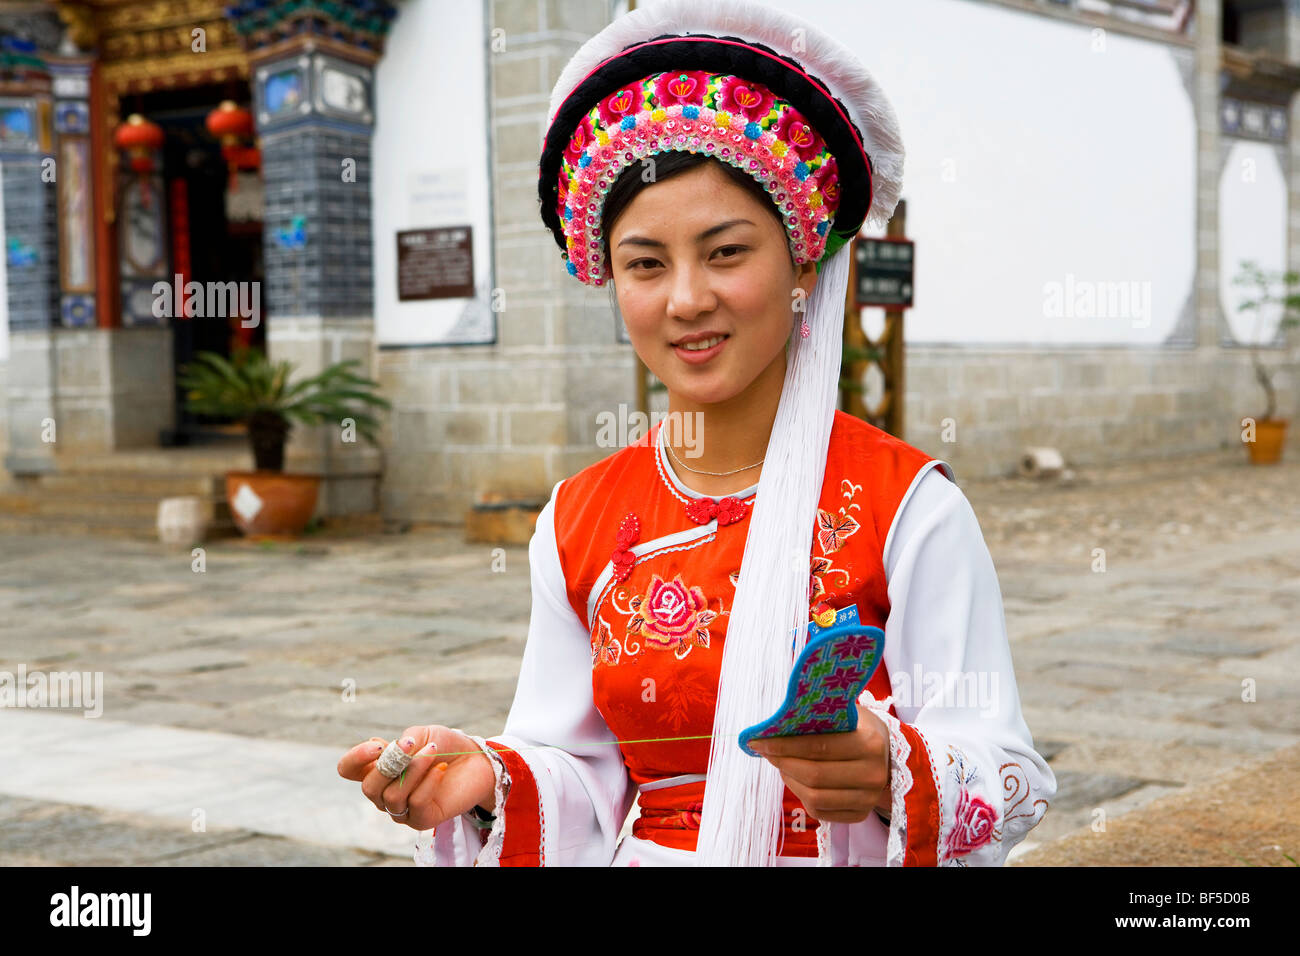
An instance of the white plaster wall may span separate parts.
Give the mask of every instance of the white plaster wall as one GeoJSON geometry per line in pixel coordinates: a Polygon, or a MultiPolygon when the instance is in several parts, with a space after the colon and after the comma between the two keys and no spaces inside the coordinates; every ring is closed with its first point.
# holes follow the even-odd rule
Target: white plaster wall
{"type": "Polygon", "coordinates": [[[774,4],[828,30],[855,52],[882,85],[898,111],[907,154],[904,188],[908,235],[917,241],[916,306],[907,313],[907,338],[922,343],[1093,344],[1155,344],[1167,337],[1191,291],[1194,277],[1196,129],[1192,105],[1168,46],[968,0],[781,0],[774,4]],[[1099,296],[1089,310],[1086,289],[1105,295],[1104,283],[1123,283],[1131,298],[1108,315],[1099,296]],[[1052,291],[1060,293],[1062,315],[1052,315],[1052,291]]]}
{"type": "Polygon", "coordinates": [[[1267,272],[1279,272],[1286,268],[1288,190],[1285,175],[1274,148],[1266,143],[1239,140],[1233,142],[1220,177],[1219,190],[1219,288],[1220,302],[1233,336],[1240,343],[1268,343],[1276,333],[1282,310],[1279,304],[1258,311],[1238,312],[1241,302],[1257,295],[1256,289],[1234,285],[1242,260],[1253,261],[1267,272]]]}
{"type": "Polygon", "coordinates": [[[420,344],[443,341],[466,307],[466,298],[398,302],[396,273],[396,231],[464,224],[472,225],[475,283],[486,300],[490,283],[491,229],[483,11],[482,0],[452,3],[441,0],[403,0],[385,42],[385,52],[376,72],[376,122],[372,146],[372,206],[374,245],[375,338],[378,344],[420,344]]]}

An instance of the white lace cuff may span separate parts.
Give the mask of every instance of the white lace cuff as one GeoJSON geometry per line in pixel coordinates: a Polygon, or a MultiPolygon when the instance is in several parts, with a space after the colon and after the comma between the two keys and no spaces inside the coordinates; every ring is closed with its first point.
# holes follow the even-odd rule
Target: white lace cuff
{"type": "MultiPolygon", "coordinates": [[[[499,860],[504,838],[505,819],[504,805],[508,797],[511,782],[509,774],[499,754],[487,744],[485,738],[468,735],[488,757],[492,764],[495,778],[493,814],[494,818],[491,828],[487,831],[482,851],[474,864],[494,863],[499,860]]],[[[472,809],[463,815],[476,824],[481,822],[472,809]]]]}
{"type": "Polygon", "coordinates": [[[858,700],[886,724],[890,734],[891,792],[890,811],[888,819],[889,832],[886,856],[886,866],[902,866],[907,842],[905,797],[912,787],[912,776],[907,762],[911,752],[910,744],[901,730],[899,720],[889,712],[892,696],[878,702],[869,692],[865,690],[858,700]]]}

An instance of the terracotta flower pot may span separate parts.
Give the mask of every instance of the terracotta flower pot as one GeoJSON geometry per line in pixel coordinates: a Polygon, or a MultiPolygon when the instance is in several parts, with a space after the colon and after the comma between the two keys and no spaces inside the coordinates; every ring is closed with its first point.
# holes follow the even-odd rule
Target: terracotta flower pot
{"type": "Polygon", "coordinates": [[[1274,464],[1280,461],[1283,448],[1288,420],[1284,419],[1258,420],[1255,425],[1255,442],[1245,442],[1252,464],[1274,464]]]}
{"type": "Polygon", "coordinates": [[[315,511],[321,476],[270,471],[241,472],[233,471],[226,474],[226,495],[233,521],[244,535],[258,537],[268,536],[295,537],[300,536],[315,511]]]}

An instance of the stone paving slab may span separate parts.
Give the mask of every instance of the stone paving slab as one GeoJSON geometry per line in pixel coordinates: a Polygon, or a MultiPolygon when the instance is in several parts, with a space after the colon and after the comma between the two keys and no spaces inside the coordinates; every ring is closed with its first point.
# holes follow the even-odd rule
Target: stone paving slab
{"type": "Polygon", "coordinates": [[[101,718],[89,719],[49,711],[13,709],[0,724],[0,794],[59,804],[79,804],[190,824],[196,810],[203,810],[207,827],[244,830],[325,845],[356,848],[402,856],[411,855],[416,831],[393,823],[362,796],[359,785],[339,778],[335,769],[343,749],[237,735],[137,724],[101,718]]]}
{"type": "Polygon", "coordinates": [[[1095,821],[1105,829],[1093,829],[1093,822],[1050,845],[1040,846],[1016,857],[1015,865],[1044,866],[1296,866],[1300,860],[1300,745],[1281,750],[1182,790],[1162,796],[1131,812],[1095,821]]]}
{"type": "Polygon", "coordinates": [[[353,848],[325,846],[256,833],[250,830],[217,828],[196,832],[190,824],[160,822],[156,817],[100,810],[94,807],[59,804],[0,795],[0,866],[344,866],[413,865],[413,861],[353,848]]]}

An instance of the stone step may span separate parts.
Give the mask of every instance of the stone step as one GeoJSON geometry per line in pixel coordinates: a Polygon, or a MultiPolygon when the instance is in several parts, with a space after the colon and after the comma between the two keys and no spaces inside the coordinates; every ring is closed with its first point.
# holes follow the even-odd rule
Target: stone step
{"type": "Polygon", "coordinates": [[[37,493],[43,496],[60,497],[110,494],[158,500],[167,497],[194,496],[214,500],[223,500],[225,496],[224,476],[207,473],[199,475],[103,472],[59,472],[13,481],[10,485],[0,488],[0,493],[37,493]]]}
{"type": "MultiPolygon", "coordinates": [[[[111,537],[145,541],[159,541],[155,522],[134,521],[94,515],[18,514],[0,511],[0,539],[6,534],[47,534],[51,535],[111,537]]],[[[209,525],[206,540],[235,537],[241,534],[228,517],[217,519],[209,525]]],[[[0,549],[4,546],[0,540],[0,549]]]]}
{"type": "MultiPolygon", "coordinates": [[[[78,494],[47,494],[40,492],[0,492],[0,514],[115,517],[133,524],[142,521],[150,526],[156,521],[161,496],[142,495],[78,494]]],[[[223,495],[219,498],[212,496],[200,496],[210,505],[212,517],[229,516],[229,511],[223,495]]]]}

